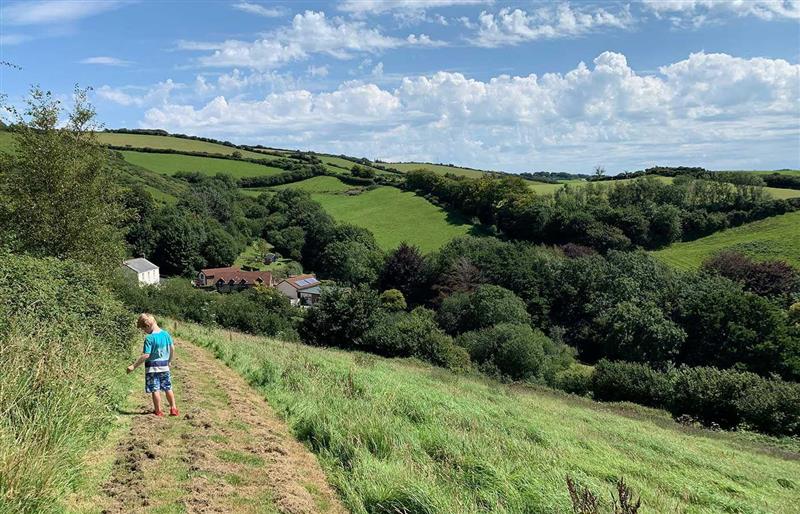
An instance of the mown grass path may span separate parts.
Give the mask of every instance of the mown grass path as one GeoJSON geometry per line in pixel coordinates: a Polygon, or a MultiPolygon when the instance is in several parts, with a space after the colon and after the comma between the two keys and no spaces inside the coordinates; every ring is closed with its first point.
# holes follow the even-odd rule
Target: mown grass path
{"type": "Polygon", "coordinates": [[[207,352],[185,341],[176,341],[176,360],[173,364],[174,383],[181,414],[178,418],[157,418],[150,413],[152,406],[139,381],[128,405],[120,414],[131,416],[126,433],[118,442],[110,476],[103,485],[90,511],[109,513],[152,512],[163,513],[199,512],[290,513],[344,512],[313,455],[290,435],[284,423],[279,420],[259,394],[249,387],[242,378],[207,352]]]}

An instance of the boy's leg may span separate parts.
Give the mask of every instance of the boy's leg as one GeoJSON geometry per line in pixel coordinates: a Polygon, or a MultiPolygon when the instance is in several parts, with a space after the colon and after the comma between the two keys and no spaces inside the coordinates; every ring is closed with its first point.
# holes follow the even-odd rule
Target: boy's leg
{"type": "Polygon", "coordinates": [[[152,398],[155,412],[162,412],[161,405],[161,400],[160,393],[159,391],[155,391],[153,392],[152,393],[152,398]]]}
{"type": "Polygon", "coordinates": [[[172,409],[176,408],[176,404],[174,394],[172,390],[171,389],[167,391],[166,390],[165,394],[170,407],[172,409]]]}

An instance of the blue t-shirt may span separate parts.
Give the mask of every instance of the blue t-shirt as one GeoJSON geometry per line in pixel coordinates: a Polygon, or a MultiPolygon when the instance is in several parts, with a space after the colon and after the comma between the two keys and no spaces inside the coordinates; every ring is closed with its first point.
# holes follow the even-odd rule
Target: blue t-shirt
{"type": "Polygon", "coordinates": [[[146,336],[143,348],[143,353],[149,354],[149,358],[145,362],[145,369],[146,373],[152,373],[165,372],[169,371],[170,348],[173,343],[171,336],[164,330],[159,330],[146,336]]]}

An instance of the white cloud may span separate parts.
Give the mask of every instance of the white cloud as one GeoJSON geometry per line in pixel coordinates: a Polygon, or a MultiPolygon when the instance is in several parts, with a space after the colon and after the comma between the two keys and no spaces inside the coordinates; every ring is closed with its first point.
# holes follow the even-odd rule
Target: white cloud
{"type": "Polygon", "coordinates": [[[362,21],[349,21],[338,17],[327,18],[324,12],[305,11],[304,13],[295,15],[290,26],[278,29],[268,34],[262,39],[250,42],[235,40],[228,40],[221,43],[214,43],[183,41],[179,42],[179,48],[186,50],[214,50],[211,54],[199,57],[198,64],[208,67],[245,67],[262,70],[278,67],[290,62],[308,58],[312,54],[326,54],[339,59],[351,58],[355,53],[377,53],[384,50],[409,45],[435,46],[435,42],[427,36],[415,36],[407,40],[385,35],[377,29],[368,27],[362,21]]]}
{"type": "Polygon", "coordinates": [[[421,34],[418,36],[414,34],[410,34],[405,40],[411,45],[417,46],[436,47],[440,47],[447,46],[447,42],[431,39],[427,34],[421,34]]]}
{"type": "Polygon", "coordinates": [[[432,8],[437,8],[461,5],[476,5],[492,3],[492,0],[343,0],[339,5],[339,9],[343,11],[359,14],[380,14],[392,11],[423,11],[432,8]]]}
{"type": "MultiPolygon", "coordinates": [[[[531,12],[519,9],[502,8],[496,15],[483,10],[478,18],[478,32],[473,42],[479,46],[493,47],[543,39],[550,39],[580,36],[595,31],[610,28],[626,29],[633,24],[632,16],[627,6],[614,14],[601,8],[587,9],[575,9],[566,3],[555,6],[542,7],[531,12]]],[[[468,20],[465,25],[470,26],[468,20]]]]}
{"type": "Polygon", "coordinates": [[[706,21],[710,15],[727,13],[739,16],[753,16],[767,20],[786,18],[791,19],[800,19],[800,3],[796,0],[642,0],[645,6],[658,15],[677,15],[673,20],[676,24],[684,21],[682,17],[688,18],[695,25],[699,25],[706,21]]]}
{"type": "Polygon", "coordinates": [[[82,64],[90,64],[112,66],[127,66],[133,63],[131,61],[125,60],[113,57],[107,56],[94,56],[96,57],[91,57],[78,61],[82,64]]]}
{"type": "Polygon", "coordinates": [[[184,84],[176,83],[169,79],[150,88],[138,88],[134,87],[116,88],[106,85],[99,88],[96,91],[97,96],[104,100],[124,106],[132,106],[141,107],[156,104],[166,104],[174,90],[185,88],[184,84]]]}
{"type": "Polygon", "coordinates": [[[76,21],[118,8],[126,2],[114,0],[99,1],[95,0],[33,0],[35,1],[16,2],[1,9],[0,14],[5,25],[32,25],[66,23],[76,21]]]}
{"type": "Polygon", "coordinates": [[[259,16],[271,18],[283,16],[287,11],[281,7],[266,7],[259,4],[247,2],[239,2],[232,5],[233,8],[250,14],[254,14],[259,16]]]}
{"type": "Polygon", "coordinates": [[[631,68],[623,54],[604,52],[588,66],[582,63],[567,73],[520,76],[502,75],[483,82],[458,73],[440,72],[427,76],[407,77],[392,91],[374,85],[348,81],[332,92],[314,93],[300,89],[266,95],[257,100],[219,96],[202,106],[167,101],[148,110],[141,125],[268,144],[387,158],[418,159],[520,171],[534,169],[589,170],[600,154],[610,170],[632,169],[659,163],[681,163],[721,167],[736,162],[738,166],[798,166],[797,146],[800,135],[800,66],[777,59],[743,59],[724,54],[691,54],[687,59],[661,67],[656,75],[640,75],[631,68]]]}

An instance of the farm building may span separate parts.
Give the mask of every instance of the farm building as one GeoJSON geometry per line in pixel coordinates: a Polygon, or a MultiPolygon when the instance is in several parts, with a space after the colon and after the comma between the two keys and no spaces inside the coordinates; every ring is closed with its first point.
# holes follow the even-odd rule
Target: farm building
{"type": "Polygon", "coordinates": [[[154,285],[159,283],[160,279],[159,267],[151,262],[144,258],[135,258],[123,261],[123,269],[126,274],[131,275],[135,275],[139,284],[142,285],[154,285]]]}
{"type": "Polygon", "coordinates": [[[312,305],[318,300],[321,293],[320,286],[320,281],[312,274],[303,274],[301,275],[295,275],[281,281],[277,284],[277,288],[288,297],[293,305],[312,305]]]}
{"type": "Polygon", "coordinates": [[[237,267],[232,267],[203,269],[199,272],[195,283],[198,287],[209,288],[216,288],[218,292],[224,292],[239,291],[253,287],[260,284],[272,288],[274,284],[271,272],[267,271],[244,271],[237,267]]]}

